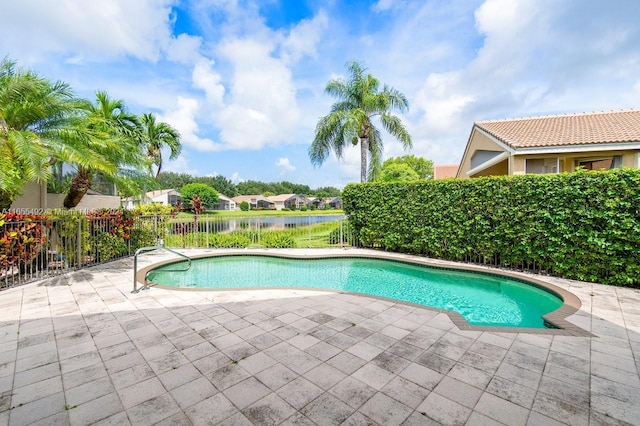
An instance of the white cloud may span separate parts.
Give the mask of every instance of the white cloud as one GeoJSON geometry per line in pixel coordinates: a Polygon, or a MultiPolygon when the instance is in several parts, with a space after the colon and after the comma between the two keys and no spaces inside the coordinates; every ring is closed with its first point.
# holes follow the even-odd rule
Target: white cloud
{"type": "Polygon", "coordinates": [[[200,151],[217,151],[221,149],[221,145],[208,138],[199,137],[199,127],[196,121],[196,117],[199,111],[200,106],[196,99],[178,96],[175,109],[167,111],[160,116],[161,121],[166,122],[174,127],[180,132],[182,144],[200,151]]]}
{"type": "Polygon", "coordinates": [[[193,36],[186,34],[179,34],[177,37],[170,39],[165,49],[167,60],[186,64],[190,64],[198,61],[201,57],[200,50],[202,43],[202,38],[197,36],[193,36]]]}
{"type": "Polygon", "coordinates": [[[291,29],[285,40],[281,44],[282,51],[281,56],[286,63],[298,61],[302,56],[309,56],[313,58],[317,58],[317,52],[316,47],[328,25],[328,17],[324,11],[321,11],[310,20],[304,20],[291,29]]]}
{"type": "Polygon", "coordinates": [[[179,173],[187,173],[196,176],[200,173],[190,165],[189,155],[183,153],[175,159],[169,161],[168,156],[163,156],[163,164],[162,171],[172,172],[179,173]]]}
{"type": "Polygon", "coordinates": [[[379,12],[386,11],[398,6],[403,3],[402,0],[378,0],[378,2],[372,6],[372,9],[379,12]]]}
{"type": "Polygon", "coordinates": [[[56,52],[69,55],[72,62],[79,63],[84,59],[102,61],[121,55],[129,55],[140,59],[154,61],[158,60],[161,49],[171,38],[169,17],[174,0],[112,0],[96,4],[82,0],[66,0],[62,3],[44,0],[5,2],[2,7],[2,36],[4,43],[22,56],[17,59],[27,62],[36,62],[43,56],[49,53],[56,52]],[[30,32],[27,37],[25,31],[30,32]]]}
{"type": "Polygon", "coordinates": [[[230,179],[234,184],[236,184],[247,181],[247,180],[241,177],[240,176],[238,172],[233,172],[230,179]]]}
{"type": "Polygon", "coordinates": [[[225,90],[224,86],[220,83],[221,77],[218,73],[213,70],[214,62],[201,58],[196,63],[192,75],[193,83],[194,87],[204,90],[208,101],[215,106],[219,106],[222,105],[225,90]]]}
{"type": "Polygon", "coordinates": [[[296,93],[290,69],[272,55],[274,45],[256,40],[237,38],[225,41],[220,48],[221,53],[234,67],[229,96],[229,102],[226,107],[215,115],[214,120],[220,131],[221,140],[227,149],[259,149],[267,145],[274,145],[290,139],[300,118],[301,114],[297,106],[296,93]]]}
{"type": "Polygon", "coordinates": [[[291,164],[289,159],[286,157],[280,157],[276,163],[274,164],[281,169],[281,174],[284,174],[288,172],[292,172],[296,170],[296,167],[291,164]]]}

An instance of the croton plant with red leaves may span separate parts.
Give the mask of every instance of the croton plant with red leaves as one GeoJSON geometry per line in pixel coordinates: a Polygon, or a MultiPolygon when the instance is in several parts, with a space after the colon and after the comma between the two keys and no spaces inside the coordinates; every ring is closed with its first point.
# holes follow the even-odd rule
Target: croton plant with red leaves
{"type": "Polygon", "coordinates": [[[46,242],[46,235],[45,228],[51,227],[46,216],[30,214],[23,214],[11,212],[0,213],[0,266],[5,270],[14,266],[25,265],[33,260],[46,242]]]}

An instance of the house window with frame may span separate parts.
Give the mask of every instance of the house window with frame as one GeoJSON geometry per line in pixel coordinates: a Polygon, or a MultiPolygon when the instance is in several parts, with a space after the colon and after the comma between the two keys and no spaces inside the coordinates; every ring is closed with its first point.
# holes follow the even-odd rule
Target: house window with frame
{"type": "Polygon", "coordinates": [[[530,159],[525,159],[525,174],[546,174],[559,173],[559,157],[546,157],[548,158],[530,159]]]}
{"type": "Polygon", "coordinates": [[[576,160],[576,168],[581,168],[587,170],[609,170],[623,167],[622,166],[622,155],[613,155],[615,156],[587,158],[576,160]]]}
{"type": "Polygon", "coordinates": [[[168,197],[168,201],[169,205],[171,205],[175,207],[177,205],[178,201],[181,201],[181,196],[179,195],[169,194],[168,197]]]}

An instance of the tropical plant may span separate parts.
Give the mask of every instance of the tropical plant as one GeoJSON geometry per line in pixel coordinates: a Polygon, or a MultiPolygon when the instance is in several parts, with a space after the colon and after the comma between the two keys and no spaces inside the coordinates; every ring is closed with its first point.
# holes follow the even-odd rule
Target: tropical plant
{"type": "Polygon", "coordinates": [[[192,201],[197,194],[199,197],[203,209],[214,207],[218,201],[218,194],[216,190],[208,185],[200,183],[190,183],[179,189],[184,203],[192,207],[192,201]]]}
{"type": "Polygon", "coordinates": [[[48,181],[52,176],[52,165],[63,162],[84,167],[91,167],[106,173],[114,172],[115,168],[105,160],[100,153],[95,152],[86,144],[90,137],[75,121],[79,106],[67,84],[59,81],[51,82],[28,70],[17,69],[14,62],[4,58],[0,63],[0,208],[7,209],[28,181],[48,181]]]}
{"type": "MultiPolygon", "coordinates": [[[[124,185],[136,185],[133,181],[125,176],[118,174],[118,169],[130,167],[137,170],[142,169],[150,170],[150,165],[140,141],[140,123],[137,116],[128,112],[123,100],[110,98],[106,92],[97,92],[95,103],[84,101],[80,104],[82,115],[79,119],[78,125],[92,136],[86,139],[86,147],[91,150],[101,155],[109,166],[109,173],[105,174],[107,178],[112,179],[124,185]]],[[[91,164],[79,166],[63,204],[67,208],[75,207],[91,187],[93,175],[100,170],[91,164]]]]}
{"type": "Polygon", "coordinates": [[[403,163],[391,163],[383,167],[381,172],[377,180],[383,182],[392,182],[413,181],[420,180],[418,173],[408,165],[403,163]]]}
{"type": "Polygon", "coordinates": [[[402,93],[393,88],[384,85],[381,91],[379,89],[380,83],[374,76],[365,73],[366,69],[357,61],[347,63],[348,79],[332,79],[324,89],[327,93],[339,100],[333,105],[329,114],[320,119],[316,127],[315,139],[309,149],[309,155],[312,163],[316,166],[322,165],[332,150],[338,158],[342,157],[345,146],[360,144],[361,158],[361,182],[367,181],[367,177],[373,180],[379,174],[383,147],[380,130],[375,126],[373,120],[378,119],[384,129],[402,143],[405,149],[412,147],[411,137],[400,118],[390,113],[393,109],[404,113],[408,108],[408,101],[402,93]],[[370,161],[367,169],[368,157],[370,161]]]}
{"type": "Polygon", "coordinates": [[[141,143],[147,150],[147,152],[153,164],[157,166],[155,177],[157,178],[161,171],[163,162],[162,155],[162,149],[167,146],[170,150],[170,159],[176,159],[181,151],[180,136],[179,132],[169,124],[157,121],[154,115],[150,113],[146,113],[141,116],[141,143]]]}
{"type": "Polygon", "coordinates": [[[433,179],[433,161],[426,159],[422,157],[417,157],[414,155],[406,155],[404,156],[396,157],[392,157],[385,160],[382,166],[382,170],[389,166],[393,164],[401,164],[406,165],[412,169],[417,173],[419,179],[433,179]]]}

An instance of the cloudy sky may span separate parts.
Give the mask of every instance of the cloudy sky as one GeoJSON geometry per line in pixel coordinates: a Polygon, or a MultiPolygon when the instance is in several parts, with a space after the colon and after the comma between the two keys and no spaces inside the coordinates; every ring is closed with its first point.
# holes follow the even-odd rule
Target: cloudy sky
{"type": "MultiPolygon", "coordinates": [[[[346,61],[360,60],[374,76],[404,93],[410,101],[410,111],[402,117],[413,138],[413,154],[431,159],[437,164],[459,163],[474,120],[491,119],[640,107],[640,9],[637,0],[293,0],[104,0],[97,2],[82,0],[1,0],[0,57],[6,56],[50,79],[68,81],[78,95],[91,99],[98,89],[124,100],[133,113],[152,112],[181,131],[184,154],[167,164],[165,169],[197,175],[220,174],[237,182],[241,180],[290,181],[312,186],[341,186],[359,179],[359,152],[349,148],[341,162],[332,157],[319,168],[312,167],[307,154],[318,119],[329,112],[333,99],[323,92],[327,81],[344,73],[346,61]]],[[[389,137],[385,138],[385,158],[405,154],[399,143],[389,137]]]]}

